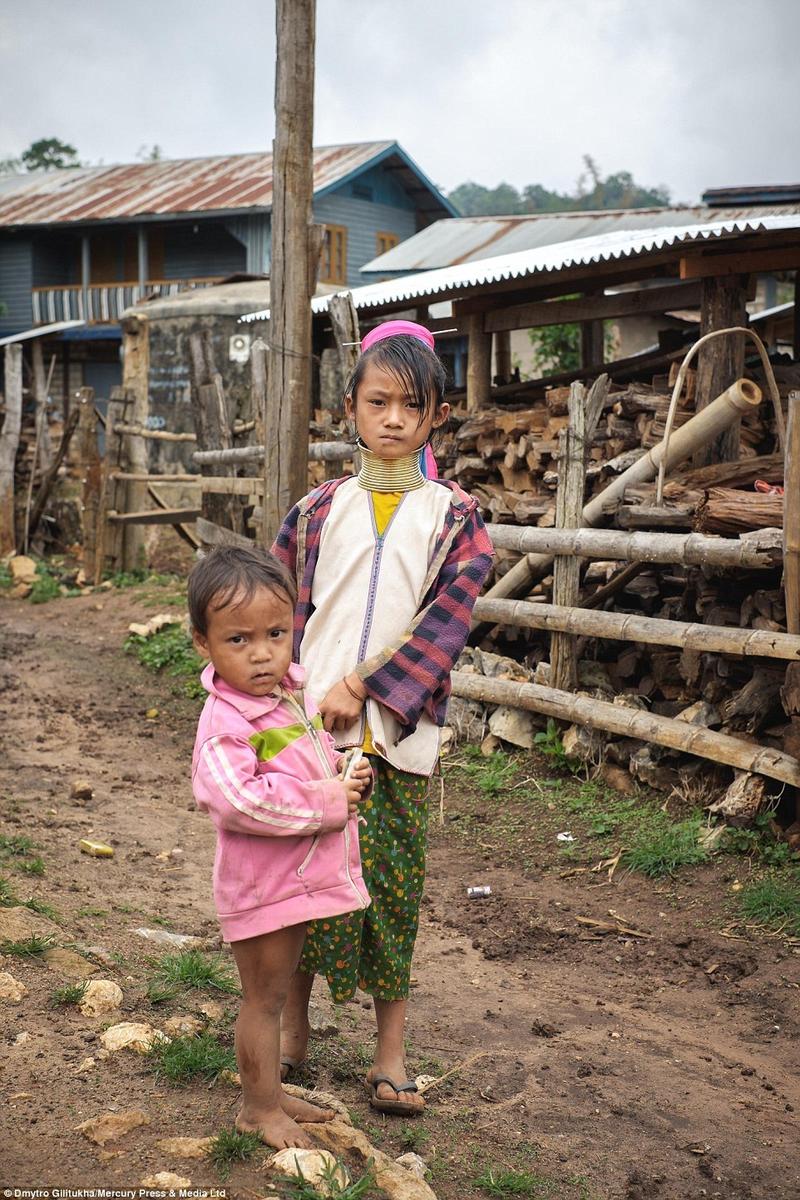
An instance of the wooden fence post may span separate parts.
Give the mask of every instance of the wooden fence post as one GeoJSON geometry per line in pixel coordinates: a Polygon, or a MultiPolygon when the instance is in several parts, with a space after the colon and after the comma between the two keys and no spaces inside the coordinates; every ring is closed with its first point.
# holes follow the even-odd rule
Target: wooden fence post
{"type": "Polygon", "coordinates": [[[476,412],[487,405],[491,388],[491,364],[492,334],[484,332],[484,313],[479,313],[468,316],[468,349],[467,372],[466,403],[468,412],[476,412]]]}
{"type": "MultiPolygon", "coordinates": [[[[744,335],[731,335],[713,339],[698,352],[696,384],[696,411],[700,411],[744,373],[744,335]]],[[[747,325],[746,296],[747,278],[740,276],[706,277],[702,282],[701,321],[700,336],[713,330],[747,325]]],[[[693,460],[697,467],[716,461],[736,461],[739,456],[739,442],[740,420],[720,434],[714,443],[699,450],[693,460]]]]}
{"type": "Polygon", "coordinates": [[[18,343],[11,343],[5,347],[5,416],[0,434],[0,556],[14,553],[16,546],[14,480],[14,469],[21,428],[22,398],[22,346],[18,343]]]}
{"type": "Polygon", "coordinates": [[[83,387],[78,390],[77,403],[79,415],[78,423],[77,448],[81,487],[81,505],[80,509],[83,543],[83,564],[87,578],[94,578],[97,532],[101,486],[101,463],[97,441],[97,417],[94,405],[94,388],[83,387]]]}
{"type": "MultiPolygon", "coordinates": [[[[149,413],[149,328],[146,320],[132,318],[123,322],[123,386],[131,401],[129,417],[133,424],[145,427],[149,413]]],[[[144,567],[144,530],[142,526],[130,525],[119,529],[121,541],[121,565],[124,570],[131,571],[144,567]]],[[[146,474],[149,466],[147,443],[141,436],[128,435],[124,456],[132,472],[146,474]]],[[[125,485],[125,505],[127,511],[138,511],[144,508],[146,500],[146,486],[139,481],[125,485]]]]}
{"type": "MultiPolygon", "coordinates": [[[[221,450],[232,449],[231,419],[226,405],[222,380],[215,367],[210,331],[192,333],[189,338],[191,394],[198,450],[221,450]]],[[[242,533],[242,503],[237,497],[203,492],[202,512],[205,519],[236,532],[242,533]]],[[[235,475],[235,466],[223,463],[218,472],[213,466],[201,464],[201,474],[235,475]]]]}
{"type": "MultiPolygon", "coordinates": [[[[585,409],[586,391],[581,383],[576,382],[571,385],[568,403],[569,426],[559,432],[559,462],[555,522],[557,528],[578,528],[581,523],[585,486],[586,413],[585,409]]],[[[577,642],[574,636],[562,633],[552,633],[550,643],[550,686],[573,692],[577,685],[577,642]]],[[[578,603],[580,583],[580,558],[557,556],[554,565],[553,593],[552,600],[554,604],[573,606],[578,603]]]]}

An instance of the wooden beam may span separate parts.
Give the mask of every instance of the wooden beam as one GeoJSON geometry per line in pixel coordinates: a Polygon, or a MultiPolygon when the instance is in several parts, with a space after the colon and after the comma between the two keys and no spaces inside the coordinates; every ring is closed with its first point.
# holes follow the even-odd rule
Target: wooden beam
{"type": "Polygon", "coordinates": [[[265,495],[262,539],[267,546],[276,535],[283,516],[307,491],[307,449],[311,402],[311,300],[315,290],[317,265],[312,256],[313,119],[316,0],[276,0],[277,55],[275,93],[275,139],[273,145],[273,200],[271,234],[271,285],[270,349],[266,427],[272,431],[277,452],[265,477],[268,486],[265,495]]]}
{"type": "MultiPolygon", "coordinates": [[[[699,412],[744,373],[745,336],[732,334],[712,339],[698,351],[695,410],[699,412]]],[[[737,275],[704,279],[702,285],[701,336],[715,330],[747,325],[746,295],[747,279],[737,275]]],[[[739,459],[739,441],[740,421],[736,420],[710,444],[700,448],[693,459],[694,465],[699,467],[709,463],[721,461],[734,462],[739,459]]]]}
{"type": "Polygon", "coordinates": [[[476,412],[487,404],[491,388],[491,357],[492,339],[491,334],[484,332],[482,317],[477,313],[470,319],[468,329],[468,347],[466,404],[468,412],[476,412]]]}
{"type": "Polygon", "coordinates": [[[668,747],[773,778],[796,787],[800,787],[800,762],[791,756],[683,721],[623,707],[592,697],[571,694],[541,685],[520,683],[456,671],[451,676],[453,695],[468,699],[515,707],[546,714],[559,719],[668,747]]]}
{"type": "Polygon", "coordinates": [[[199,516],[195,526],[198,536],[202,544],[207,546],[224,545],[237,545],[246,548],[252,548],[254,542],[249,538],[199,516]]]}
{"type": "Polygon", "coordinates": [[[792,270],[800,268],[800,245],[783,248],[743,251],[736,253],[711,253],[688,256],[680,258],[680,278],[688,280],[731,275],[739,275],[778,270],[792,270]]]}
{"type": "MultiPolygon", "coordinates": [[[[237,447],[224,450],[205,450],[195,451],[191,457],[201,465],[228,464],[238,464],[261,459],[265,453],[265,448],[262,444],[243,447],[237,447]]],[[[346,442],[311,442],[307,448],[307,461],[351,461],[357,452],[354,446],[346,442]]]]}
{"type": "Polygon", "coordinates": [[[701,299],[701,286],[697,281],[652,288],[645,288],[609,295],[598,294],[569,299],[556,299],[549,301],[537,301],[485,313],[484,328],[490,332],[530,328],[595,319],[603,320],[698,307],[701,299]]]}
{"type": "Polygon", "coordinates": [[[780,531],[765,539],[761,533],[740,539],[716,537],[693,533],[630,532],[614,529],[578,528],[571,529],[528,527],[494,524],[487,524],[487,530],[495,548],[511,550],[521,553],[539,553],[600,560],[691,565],[724,569],[769,569],[779,566],[782,558],[780,531]]]}
{"type": "MultiPolygon", "coordinates": [[[[587,434],[586,405],[586,390],[582,384],[574,383],[571,387],[568,402],[569,426],[559,433],[559,458],[555,521],[560,530],[577,529],[581,523],[586,477],[585,465],[587,434]]],[[[577,643],[575,638],[567,634],[557,633],[551,637],[550,657],[551,679],[553,686],[569,691],[575,690],[578,679],[577,643]]],[[[580,561],[574,557],[557,556],[554,565],[553,600],[556,605],[572,606],[578,603],[580,588],[580,561]]]]}
{"type": "MultiPolygon", "coordinates": [[[[173,525],[174,532],[194,550],[200,549],[201,544],[200,539],[193,533],[189,526],[181,523],[177,523],[173,525]]],[[[168,510],[170,506],[158,489],[150,482],[147,487],[148,494],[162,510],[168,510]]]]}
{"type": "Polygon", "coordinates": [[[0,556],[14,553],[16,546],[14,478],[14,466],[20,437],[22,406],[22,347],[20,343],[10,343],[5,348],[5,369],[4,384],[5,414],[0,435],[0,556]]]}
{"type": "Polygon", "coordinates": [[[94,389],[90,387],[81,387],[78,392],[77,404],[79,415],[77,439],[78,445],[78,468],[81,486],[80,514],[82,533],[83,564],[87,577],[94,574],[96,555],[96,542],[99,518],[99,507],[101,487],[101,462],[98,449],[97,436],[98,423],[94,405],[94,389]]]}
{"type": "Polygon", "coordinates": [[[107,518],[109,522],[125,526],[132,525],[155,525],[166,524],[175,525],[195,521],[201,514],[201,509],[197,508],[146,510],[138,512],[119,513],[114,511],[109,511],[107,518]]]}
{"type": "MultiPolygon", "coordinates": [[[[149,412],[149,325],[147,321],[133,320],[123,324],[123,387],[132,400],[131,408],[123,414],[130,419],[129,424],[140,429],[146,429],[149,412]]],[[[136,527],[118,530],[121,541],[121,565],[123,570],[130,571],[144,567],[145,548],[143,531],[136,527]]],[[[143,474],[149,470],[149,455],[146,441],[139,434],[125,436],[121,453],[126,464],[134,473],[143,474]]],[[[146,500],[145,484],[133,483],[125,486],[124,502],[126,509],[136,510],[142,508],[146,500]]]]}
{"type": "Polygon", "coordinates": [[[121,422],[116,425],[117,434],[133,436],[147,440],[158,440],[176,442],[197,442],[196,434],[188,432],[176,433],[168,431],[151,429],[139,424],[121,422]]]}

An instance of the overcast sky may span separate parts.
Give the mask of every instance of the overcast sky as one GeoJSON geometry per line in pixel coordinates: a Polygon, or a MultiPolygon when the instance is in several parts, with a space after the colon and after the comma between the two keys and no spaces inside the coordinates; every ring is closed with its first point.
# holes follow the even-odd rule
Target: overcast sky
{"type": "MultiPolygon", "coordinates": [[[[318,0],[315,143],[396,139],[435,182],[447,190],[470,178],[491,187],[502,180],[572,191],[588,152],[605,174],[625,169],[644,185],[666,184],[677,201],[696,201],[706,186],[800,182],[800,0],[447,0],[318,0]]],[[[160,144],[167,158],[269,149],[273,134],[274,4],[267,0],[0,0],[0,157],[16,155],[38,137],[56,136],[75,145],[84,161],[133,162],[141,145],[160,144]]]]}

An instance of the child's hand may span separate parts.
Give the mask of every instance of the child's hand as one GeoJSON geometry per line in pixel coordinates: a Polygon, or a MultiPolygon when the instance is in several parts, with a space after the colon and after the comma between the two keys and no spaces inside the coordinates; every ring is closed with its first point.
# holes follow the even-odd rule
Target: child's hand
{"type": "Polygon", "coordinates": [[[345,679],[334,685],[320,703],[320,712],[323,718],[323,724],[326,731],[344,730],[360,719],[367,694],[366,690],[357,675],[352,673],[345,679]]]}
{"type": "Polygon", "coordinates": [[[344,773],[346,769],[346,761],[343,761],[340,777],[344,783],[347,795],[348,809],[348,815],[351,816],[355,814],[363,800],[363,795],[368,789],[372,780],[372,769],[367,758],[362,757],[349,776],[344,779],[344,773]]]}

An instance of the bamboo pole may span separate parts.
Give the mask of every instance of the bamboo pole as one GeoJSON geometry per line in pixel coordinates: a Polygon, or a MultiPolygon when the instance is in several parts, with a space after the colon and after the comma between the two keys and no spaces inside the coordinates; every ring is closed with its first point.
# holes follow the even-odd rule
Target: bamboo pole
{"type": "Polygon", "coordinates": [[[800,635],[764,630],[708,625],[647,617],[638,615],[523,601],[490,599],[486,597],[477,601],[473,609],[476,620],[535,629],[556,630],[584,636],[670,646],[749,657],[761,657],[800,662],[800,635]]]}
{"type": "MultiPolygon", "coordinates": [[[[200,466],[222,464],[238,464],[261,459],[265,453],[265,445],[258,445],[222,450],[205,450],[193,452],[192,457],[200,466]]],[[[308,461],[347,461],[352,460],[356,450],[352,444],[340,442],[311,442],[308,446],[308,461]]]]}
{"type": "Polygon", "coordinates": [[[784,515],[783,530],[784,552],[784,586],[787,628],[790,633],[800,633],[800,392],[794,390],[789,394],[784,479],[784,515]]]}
{"type": "MultiPolygon", "coordinates": [[[[709,405],[674,432],[669,442],[666,463],[667,470],[686,460],[700,447],[711,442],[725,429],[740,419],[742,413],[758,406],[761,400],[761,390],[753,383],[743,379],[736,382],[709,405]]],[[[654,479],[665,453],[665,444],[662,440],[588,502],[583,511],[584,524],[591,526],[598,524],[619,505],[628,486],[654,479]]],[[[525,591],[536,576],[548,570],[553,557],[541,554],[527,554],[487,592],[487,598],[498,599],[517,595],[525,591]]]]}
{"type": "Polygon", "coordinates": [[[745,569],[765,569],[779,565],[782,557],[780,533],[774,534],[774,544],[765,545],[763,541],[717,537],[695,533],[635,532],[592,528],[566,529],[487,524],[487,531],[495,547],[520,552],[572,556],[580,558],[650,563],[663,563],[745,569]]]}
{"type": "Polygon", "coordinates": [[[123,423],[117,423],[117,434],[133,436],[149,440],[158,440],[176,442],[197,442],[196,434],[188,432],[178,433],[167,431],[151,429],[139,424],[123,423]]]}
{"type": "Polygon", "coordinates": [[[462,698],[519,708],[552,716],[558,719],[660,745],[772,778],[800,788],[800,762],[791,756],[686,722],[616,705],[593,697],[572,694],[541,685],[520,683],[457,671],[451,675],[453,694],[462,698]]]}

